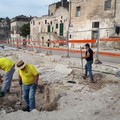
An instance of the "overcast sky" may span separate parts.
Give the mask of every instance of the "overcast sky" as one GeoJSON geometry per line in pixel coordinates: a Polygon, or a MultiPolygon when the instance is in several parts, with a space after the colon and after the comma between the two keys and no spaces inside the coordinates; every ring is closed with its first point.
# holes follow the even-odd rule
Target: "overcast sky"
{"type": "Polygon", "coordinates": [[[19,15],[36,16],[41,17],[39,16],[46,15],[48,12],[48,5],[52,3],[60,1],[61,0],[0,0],[0,17],[4,17],[2,18],[9,16],[7,17],[12,18],[19,15]]]}

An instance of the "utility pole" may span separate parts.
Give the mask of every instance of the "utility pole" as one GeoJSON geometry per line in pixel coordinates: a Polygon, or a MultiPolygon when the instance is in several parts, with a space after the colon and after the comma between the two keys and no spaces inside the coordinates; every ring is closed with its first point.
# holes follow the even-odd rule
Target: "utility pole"
{"type": "Polygon", "coordinates": [[[98,27],[98,31],[97,42],[97,46],[96,59],[100,60],[99,59],[99,47],[100,35],[100,29],[98,27]]]}
{"type": "Polygon", "coordinates": [[[69,55],[69,40],[70,32],[71,20],[71,0],[69,0],[69,21],[68,25],[67,38],[67,57],[71,57],[69,55]]]}
{"type": "Polygon", "coordinates": [[[96,57],[95,64],[102,64],[102,63],[99,59],[99,49],[100,37],[100,28],[98,28],[98,31],[97,42],[96,41],[97,46],[96,57]]]}

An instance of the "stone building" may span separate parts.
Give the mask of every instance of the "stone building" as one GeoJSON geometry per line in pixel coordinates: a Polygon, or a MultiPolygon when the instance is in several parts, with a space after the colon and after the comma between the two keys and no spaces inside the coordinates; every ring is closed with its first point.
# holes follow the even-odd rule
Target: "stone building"
{"type": "Polygon", "coordinates": [[[46,45],[46,42],[48,39],[53,40],[65,40],[67,37],[68,24],[69,18],[69,2],[66,0],[62,0],[62,1],[49,5],[48,10],[48,15],[43,16],[39,18],[33,18],[30,23],[31,33],[30,31],[31,35],[31,38],[33,41],[38,40],[42,42],[42,45],[46,45]]]}
{"type": "Polygon", "coordinates": [[[73,40],[90,39],[97,39],[98,37],[98,32],[100,38],[107,38],[117,36],[115,32],[115,28],[120,26],[120,0],[71,0],[70,5],[71,3],[71,22],[70,33],[73,40]]]}
{"type": "Polygon", "coordinates": [[[11,40],[14,40],[12,41],[20,39],[19,40],[21,39],[20,32],[20,26],[21,28],[24,24],[28,24],[30,22],[31,18],[32,17],[23,16],[25,15],[19,15],[21,16],[16,16],[16,17],[11,19],[11,40]]]}
{"type": "Polygon", "coordinates": [[[5,40],[9,39],[10,35],[10,19],[8,18],[0,18],[0,40],[5,40]]]}

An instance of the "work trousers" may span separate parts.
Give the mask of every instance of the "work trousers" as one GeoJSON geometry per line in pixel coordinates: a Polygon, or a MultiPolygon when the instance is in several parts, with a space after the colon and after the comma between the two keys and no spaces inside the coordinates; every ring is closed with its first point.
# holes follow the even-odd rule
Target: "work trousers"
{"type": "Polygon", "coordinates": [[[4,79],[3,83],[2,92],[9,92],[10,90],[12,79],[13,75],[15,71],[15,67],[14,66],[9,70],[11,71],[9,71],[4,75],[4,79]]]}
{"type": "Polygon", "coordinates": [[[23,85],[23,96],[28,108],[29,108],[29,111],[31,111],[36,108],[35,101],[35,97],[37,86],[36,87],[33,83],[32,85],[23,85]]]}
{"type": "Polygon", "coordinates": [[[90,80],[93,81],[92,66],[93,62],[91,59],[91,61],[87,61],[86,65],[85,66],[85,76],[89,75],[88,74],[89,71],[90,80]]]}

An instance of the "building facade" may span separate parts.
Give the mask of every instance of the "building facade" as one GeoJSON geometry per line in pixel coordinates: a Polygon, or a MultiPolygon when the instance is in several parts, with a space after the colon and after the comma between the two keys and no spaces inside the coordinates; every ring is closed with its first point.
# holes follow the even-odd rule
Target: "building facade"
{"type": "Polygon", "coordinates": [[[48,15],[43,16],[39,18],[33,18],[30,23],[31,33],[30,31],[31,35],[31,39],[34,41],[35,40],[40,40],[42,43],[42,45],[46,45],[45,44],[48,39],[53,40],[58,40],[62,39],[62,40],[66,39],[67,35],[68,28],[69,16],[69,2],[66,0],[62,0],[62,1],[49,5],[48,11],[48,15]]]}
{"type": "Polygon", "coordinates": [[[0,40],[6,40],[10,38],[10,19],[8,18],[0,18],[0,40]]]}
{"type": "Polygon", "coordinates": [[[14,17],[16,18],[11,19],[11,40],[14,40],[12,41],[16,40],[20,40],[21,39],[20,32],[20,28],[25,24],[26,24],[30,23],[31,17],[23,16],[25,15],[22,15],[18,16],[14,17]]]}
{"type": "MultiPolygon", "coordinates": [[[[69,0],[69,2],[66,0],[61,0],[60,2],[54,3],[48,6],[48,15],[37,18],[32,19],[30,24],[31,30],[31,36],[32,40],[41,40],[43,45],[45,44],[43,43],[49,39],[54,40],[62,40],[67,39],[68,26],[70,25],[69,32],[69,39],[75,40],[79,40],[94,39],[102,38],[119,37],[120,35],[116,32],[116,28],[118,28],[120,32],[120,6],[120,0],[73,0],[69,0]]],[[[70,44],[70,47],[78,47],[79,49],[79,44],[73,44],[75,45],[70,44]]]]}
{"type": "Polygon", "coordinates": [[[115,32],[115,28],[118,26],[120,26],[120,6],[120,0],[84,0],[71,0],[70,4],[71,6],[71,22],[70,33],[73,40],[90,39],[97,39],[99,35],[100,38],[107,38],[115,36],[117,36],[115,32]]]}

